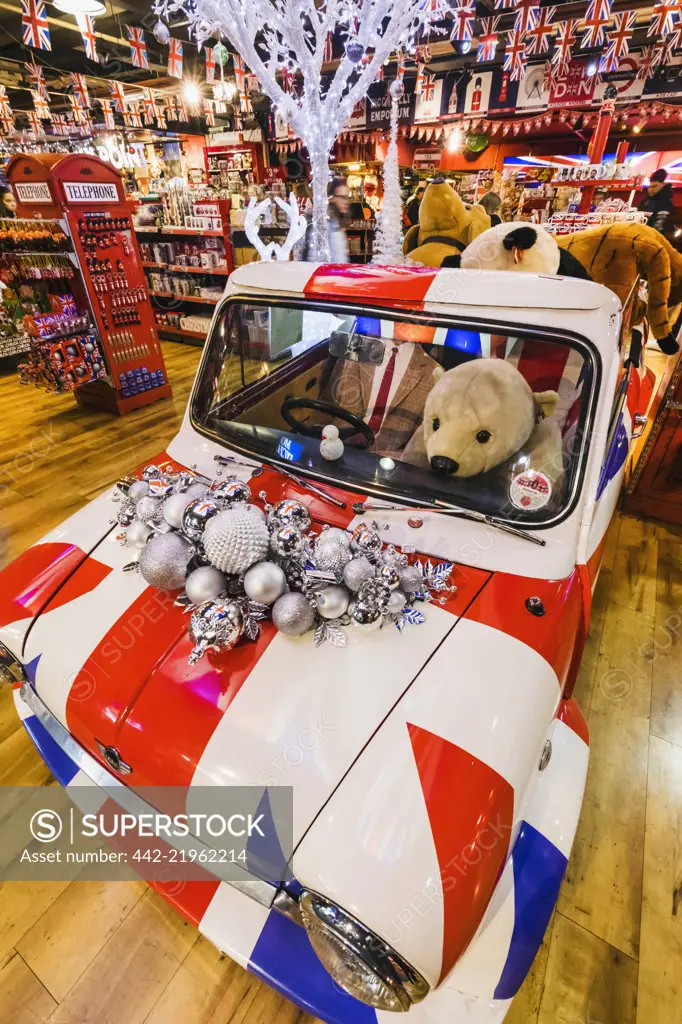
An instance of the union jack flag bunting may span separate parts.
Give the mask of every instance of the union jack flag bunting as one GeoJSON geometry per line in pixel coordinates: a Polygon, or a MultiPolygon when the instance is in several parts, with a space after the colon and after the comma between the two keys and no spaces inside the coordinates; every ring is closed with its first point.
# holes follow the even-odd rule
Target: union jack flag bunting
{"type": "Polygon", "coordinates": [[[52,119],[53,130],[55,134],[62,135],[68,134],[68,128],[66,118],[64,115],[59,115],[55,114],[52,119]]]}
{"type": "Polygon", "coordinates": [[[30,92],[34,107],[35,112],[40,119],[49,119],[51,115],[49,105],[47,99],[36,90],[31,90],[30,92]]]}
{"type": "Polygon", "coordinates": [[[90,105],[90,100],[87,88],[86,78],[83,74],[75,73],[70,73],[70,76],[73,89],[73,94],[77,102],[80,109],[89,109],[90,105]]]}
{"type": "Polygon", "coordinates": [[[510,9],[514,8],[516,4],[516,0],[495,0],[495,9],[510,9]]]}
{"type": "Polygon", "coordinates": [[[42,128],[41,120],[35,111],[28,111],[27,116],[29,124],[29,128],[32,134],[37,135],[42,134],[43,129],[42,128]]]}
{"type": "Polygon", "coordinates": [[[528,56],[546,54],[549,49],[549,42],[554,32],[553,20],[555,15],[556,7],[540,8],[535,25],[526,33],[526,53],[528,56]]]}
{"type": "Polygon", "coordinates": [[[514,26],[515,30],[525,35],[536,25],[538,17],[539,8],[539,4],[538,0],[517,0],[516,7],[516,16],[514,26]]]}
{"type": "Polygon", "coordinates": [[[206,47],[205,55],[206,75],[206,82],[209,84],[214,84],[215,78],[216,62],[214,56],[214,50],[210,47],[206,47]]]}
{"type": "Polygon", "coordinates": [[[22,16],[23,44],[37,49],[51,51],[51,44],[47,17],[44,0],[22,0],[22,16]]]}
{"type": "Polygon", "coordinates": [[[170,40],[168,59],[168,73],[170,77],[182,78],[183,74],[183,44],[181,40],[173,37],[170,40]]]}
{"type": "Polygon", "coordinates": [[[502,16],[481,18],[481,26],[478,38],[478,43],[476,61],[481,62],[489,61],[495,58],[499,35],[498,28],[502,16]]]}
{"type": "Polygon", "coordinates": [[[654,5],[652,16],[648,29],[647,36],[666,36],[672,32],[676,21],[680,18],[680,9],[679,0],[663,0],[663,2],[659,2],[654,5]]]}
{"type": "Polygon", "coordinates": [[[546,61],[543,70],[543,91],[553,93],[557,83],[557,72],[551,61],[546,61]]]}
{"type": "Polygon", "coordinates": [[[142,122],[138,107],[136,103],[132,103],[124,113],[124,120],[127,127],[138,128],[142,127],[142,122]]]}
{"type": "Polygon", "coordinates": [[[0,113],[0,125],[4,134],[11,134],[14,130],[14,120],[12,116],[4,113],[0,113]]]}
{"type": "Polygon", "coordinates": [[[131,58],[131,62],[133,66],[139,69],[148,70],[149,67],[146,46],[143,29],[135,26],[127,26],[127,31],[130,43],[131,58]]]}
{"type": "Polygon", "coordinates": [[[71,110],[73,120],[75,124],[82,124],[85,120],[85,116],[84,109],[79,104],[78,98],[74,95],[70,95],[68,98],[72,109],[71,110]]]}
{"type": "Polygon", "coordinates": [[[237,107],[233,105],[233,130],[239,132],[243,131],[243,122],[242,118],[241,113],[237,107]]]}
{"type": "Polygon", "coordinates": [[[111,131],[115,128],[115,120],[112,108],[112,101],[106,98],[102,98],[97,101],[101,104],[104,119],[105,127],[111,131]]]}
{"type": "Polygon", "coordinates": [[[7,116],[12,116],[12,110],[8,99],[6,93],[6,88],[4,85],[0,85],[0,113],[9,115],[7,116]]]}
{"type": "Polygon", "coordinates": [[[670,41],[672,53],[682,48],[682,21],[678,21],[670,35],[669,40],[670,41]]]}
{"type": "Polygon", "coordinates": [[[572,58],[573,47],[577,41],[577,30],[578,21],[575,19],[571,19],[558,24],[557,29],[556,47],[552,55],[552,64],[558,73],[562,73],[568,66],[572,58]]]}
{"type": "Polygon", "coordinates": [[[629,53],[629,45],[633,35],[636,16],[636,11],[625,11],[614,14],[615,25],[607,32],[607,47],[600,60],[599,68],[601,72],[611,72],[617,70],[621,59],[629,53]]]}
{"type": "Polygon", "coordinates": [[[525,44],[522,33],[515,29],[507,33],[507,41],[504,59],[503,70],[510,72],[510,80],[515,81],[520,79],[525,68],[525,44]]]}
{"type": "Polygon", "coordinates": [[[93,62],[98,63],[99,61],[96,49],[96,37],[94,29],[94,19],[90,16],[85,14],[77,13],[75,17],[83,39],[84,46],[86,57],[93,62]]]}
{"type": "Polygon", "coordinates": [[[176,112],[178,121],[185,122],[189,121],[185,100],[181,97],[176,97],[175,104],[176,112]]]}
{"type": "Polygon", "coordinates": [[[431,102],[434,98],[435,94],[435,75],[428,73],[424,73],[421,85],[421,89],[419,95],[425,103],[431,102]]]}
{"type": "Polygon", "coordinates": [[[112,98],[114,110],[123,115],[126,111],[126,100],[122,84],[113,80],[110,84],[110,90],[112,98]]]}
{"type": "Polygon", "coordinates": [[[144,88],[143,91],[144,114],[146,122],[150,123],[158,117],[159,109],[152,88],[144,88]]]}
{"type": "Polygon", "coordinates": [[[251,100],[248,93],[244,92],[239,94],[239,99],[240,109],[242,113],[249,114],[253,114],[253,108],[251,100]]]}
{"type": "Polygon", "coordinates": [[[239,93],[246,92],[246,76],[247,70],[244,62],[240,55],[235,54],[233,60],[235,77],[239,93]]]}
{"type": "Polygon", "coordinates": [[[164,130],[167,126],[166,117],[166,109],[163,103],[157,105],[157,114],[156,119],[157,127],[164,130]]]}
{"type": "Polygon", "coordinates": [[[48,99],[47,89],[45,83],[43,68],[34,61],[25,63],[26,72],[33,88],[46,100],[48,99]]]}
{"type": "Polygon", "coordinates": [[[451,41],[471,41],[473,37],[473,30],[476,17],[476,11],[475,4],[469,3],[469,0],[459,0],[459,6],[452,11],[452,31],[450,37],[451,41]]]}
{"type": "Polygon", "coordinates": [[[611,5],[612,0],[590,0],[584,21],[584,32],[581,43],[581,49],[590,48],[602,45],[604,40],[604,30],[610,19],[611,5]]]}
{"type": "Polygon", "coordinates": [[[215,114],[213,105],[213,101],[209,99],[205,99],[204,104],[204,115],[207,127],[211,127],[215,126],[215,114]]]}
{"type": "Polygon", "coordinates": [[[417,71],[417,75],[415,85],[415,95],[419,96],[421,93],[424,77],[426,72],[425,68],[423,64],[418,64],[417,71]]]}

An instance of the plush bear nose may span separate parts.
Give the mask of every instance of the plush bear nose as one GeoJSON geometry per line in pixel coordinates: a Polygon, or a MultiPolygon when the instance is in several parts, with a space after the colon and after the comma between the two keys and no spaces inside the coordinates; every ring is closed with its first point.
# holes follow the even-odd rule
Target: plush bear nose
{"type": "Polygon", "coordinates": [[[442,474],[453,474],[458,472],[459,464],[454,460],[445,456],[433,456],[430,461],[431,468],[437,473],[442,474]]]}

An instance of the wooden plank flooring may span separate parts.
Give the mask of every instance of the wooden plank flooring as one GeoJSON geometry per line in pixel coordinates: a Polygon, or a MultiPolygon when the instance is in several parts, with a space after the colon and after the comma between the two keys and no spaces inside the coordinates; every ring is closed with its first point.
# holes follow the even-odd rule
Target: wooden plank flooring
{"type": "MultiPolygon", "coordinates": [[[[680,1024],[682,1015],[682,529],[620,517],[611,528],[595,598],[590,635],[576,691],[590,724],[592,750],[586,797],[577,837],[558,905],[538,957],[508,1016],[509,1024],[680,1024]]],[[[0,1022],[8,1024],[315,1024],[310,1018],[217,951],[141,883],[49,883],[0,886],[0,1022]]],[[[44,394],[19,386],[14,375],[0,376],[0,523],[7,532],[8,557],[13,557],[131,467],[160,452],[180,424],[200,349],[166,342],[164,349],[174,396],[120,420],[78,408],[71,397],[44,394]]],[[[10,691],[0,689],[0,784],[49,784],[53,781],[14,715],[10,691]]]]}

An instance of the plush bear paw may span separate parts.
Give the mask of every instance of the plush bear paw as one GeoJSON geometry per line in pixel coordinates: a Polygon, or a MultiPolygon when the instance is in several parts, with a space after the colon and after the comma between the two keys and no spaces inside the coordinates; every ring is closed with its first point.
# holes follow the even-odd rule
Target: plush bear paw
{"type": "Polygon", "coordinates": [[[677,353],[679,349],[679,345],[674,334],[672,332],[664,337],[656,340],[659,347],[664,354],[669,355],[673,355],[677,353]]]}

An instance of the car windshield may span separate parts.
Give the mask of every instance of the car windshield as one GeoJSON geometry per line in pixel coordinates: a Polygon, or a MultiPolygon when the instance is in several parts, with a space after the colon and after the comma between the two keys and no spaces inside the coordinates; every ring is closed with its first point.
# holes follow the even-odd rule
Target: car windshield
{"type": "Polygon", "coordinates": [[[193,397],[192,420],[200,430],[255,459],[286,464],[289,469],[382,498],[425,505],[442,502],[530,525],[553,521],[567,508],[577,489],[584,457],[594,372],[593,358],[587,344],[552,332],[450,321],[418,312],[354,309],[344,306],[249,302],[228,299],[214,325],[193,397]]]}

